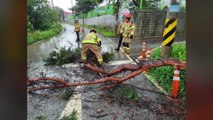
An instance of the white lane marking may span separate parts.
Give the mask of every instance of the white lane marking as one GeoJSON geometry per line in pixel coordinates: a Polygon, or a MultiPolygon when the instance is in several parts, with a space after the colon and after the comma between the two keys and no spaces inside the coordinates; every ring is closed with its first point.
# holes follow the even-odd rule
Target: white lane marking
{"type": "MultiPolygon", "coordinates": [[[[131,60],[121,60],[117,61],[111,61],[105,65],[111,66],[115,65],[128,64],[132,62],[131,60]]],[[[64,68],[76,68],[84,65],[82,64],[79,65],[79,64],[68,63],[70,64],[65,64],[61,66],[64,68]]]]}
{"type": "Polygon", "coordinates": [[[65,68],[70,68],[70,67],[74,68],[82,66],[84,64],[79,64],[81,65],[77,64],[69,63],[70,64],[65,64],[61,66],[65,68]]]}
{"type": "Polygon", "coordinates": [[[77,111],[77,116],[78,120],[82,120],[82,109],[81,98],[81,94],[78,89],[79,89],[83,88],[81,86],[77,86],[76,89],[77,92],[73,95],[75,96],[72,96],[66,105],[66,106],[60,116],[59,119],[64,118],[62,117],[67,116],[71,114],[74,109],[77,111]]]}
{"type": "MultiPolygon", "coordinates": [[[[126,55],[126,56],[131,62],[131,64],[137,64],[134,62],[135,61],[131,59],[129,55],[126,55]]],[[[120,48],[121,52],[123,52],[125,51],[121,48],[123,47],[120,48]]],[[[107,38],[111,43],[112,41],[112,40],[108,38],[107,38]]]]}
{"type": "Polygon", "coordinates": [[[112,41],[112,40],[108,38],[105,39],[108,39],[111,43],[112,41]]]}
{"type": "Polygon", "coordinates": [[[111,61],[106,65],[118,65],[131,63],[131,61],[129,60],[121,60],[119,61],[111,61]]]}

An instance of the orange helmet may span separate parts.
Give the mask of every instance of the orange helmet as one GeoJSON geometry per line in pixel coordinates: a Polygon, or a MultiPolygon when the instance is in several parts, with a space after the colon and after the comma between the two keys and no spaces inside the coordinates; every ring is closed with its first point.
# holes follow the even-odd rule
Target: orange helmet
{"type": "Polygon", "coordinates": [[[127,18],[131,19],[131,14],[130,13],[126,13],[124,16],[126,17],[124,18],[127,18]]]}

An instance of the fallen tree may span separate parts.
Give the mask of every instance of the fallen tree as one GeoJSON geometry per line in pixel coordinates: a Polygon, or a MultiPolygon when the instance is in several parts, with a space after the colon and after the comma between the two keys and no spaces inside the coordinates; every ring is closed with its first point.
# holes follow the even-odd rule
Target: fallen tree
{"type": "Polygon", "coordinates": [[[42,78],[28,78],[27,82],[30,83],[34,82],[47,81],[53,81],[59,83],[58,85],[49,86],[37,87],[30,87],[28,90],[28,92],[33,91],[45,89],[53,89],[65,87],[69,87],[83,85],[88,85],[106,83],[111,83],[103,86],[104,87],[99,88],[99,90],[102,90],[112,88],[122,83],[131,78],[133,78],[141,73],[146,70],[150,68],[152,68],[164,66],[176,66],[182,69],[186,69],[186,62],[175,59],[161,59],[159,60],[152,60],[140,62],[141,63],[136,65],[132,64],[124,64],[117,67],[110,71],[107,71],[103,69],[95,67],[95,65],[91,63],[85,64],[86,67],[92,71],[104,74],[105,77],[92,81],[73,82],[73,83],[66,82],[65,80],[58,78],[40,77],[42,78]],[[123,77],[117,77],[111,76],[123,71],[133,71],[127,75],[123,77]]]}

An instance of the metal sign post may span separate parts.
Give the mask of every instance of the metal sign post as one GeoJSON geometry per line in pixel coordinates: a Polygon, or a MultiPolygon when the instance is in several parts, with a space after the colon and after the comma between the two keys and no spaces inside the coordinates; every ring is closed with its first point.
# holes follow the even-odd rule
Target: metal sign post
{"type": "Polygon", "coordinates": [[[161,53],[161,57],[163,58],[167,58],[171,56],[172,52],[172,48],[176,33],[177,20],[179,9],[179,1],[173,0],[171,0],[171,5],[168,13],[167,14],[166,23],[165,21],[165,26],[163,34],[163,39],[161,53]]]}

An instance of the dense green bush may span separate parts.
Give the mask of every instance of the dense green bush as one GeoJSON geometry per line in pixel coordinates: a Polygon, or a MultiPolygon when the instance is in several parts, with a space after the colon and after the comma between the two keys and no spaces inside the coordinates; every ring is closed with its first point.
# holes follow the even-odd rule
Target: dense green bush
{"type": "MultiPolygon", "coordinates": [[[[149,74],[156,80],[156,82],[168,92],[171,93],[172,87],[172,83],[174,71],[174,67],[172,66],[162,66],[164,67],[152,68],[149,70],[149,74]]],[[[181,60],[186,61],[186,48],[185,44],[182,43],[178,43],[173,46],[173,50],[171,58],[176,58],[181,60]]],[[[180,70],[180,76],[181,82],[180,89],[179,93],[181,100],[185,101],[185,92],[186,75],[186,71],[184,70],[180,70]]],[[[160,52],[161,48],[157,48],[151,55],[151,59],[160,59],[160,52]]]]}
{"type": "Polygon", "coordinates": [[[70,46],[67,50],[66,47],[62,47],[58,52],[56,51],[51,52],[47,58],[45,59],[44,60],[45,64],[46,63],[45,65],[62,65],[67,63],[71,63],[80,61],[81,55],[80,57],[81,49],[77,48],[75,49],[71,49],[71,48],[70,46]]]}
{"type": "MultiPolygon", "coordinates": [[[[71,47],[67,48],[63,47],[57,52],[58,51],[52,51],[49,55],[48,57],[43,60],[45,63],[45,65],[61,65],[69,63],[73,63],[80,62],[81,60],[81,48],[79,48],[71,49],[71,47]]],[[[103,57],[103,61],[106,63],[110,62],[109,61],[113,60],[115,56],[113,52],[112,53],[112,49],[110,52],[104,52],[102,56],[103,57]]],[[[95,57],[93,53],[89,53],[88,55],[87,53],[87,59],[88,57],[87,61],[90,61],[97,62],[97,58],[95,57]]]]}
{"type": "Polygon", "coordinates": [[[54,9],[50,7],[49,2],[48,0],[28,0],[27,3],[27,33],[28,31],[27,38],[27,43],[28,45],[38,41],[41,40],[47,39],[53,36],[58,34],[62,30],[62,26],[59,24],[60,20],[60,13],[59,9],[54,8],[54,9]]]}
{"type": "Polygon", "coordinates": [[[107,63],[114,59],[115,57],[115,53],[114,55],[112,48],[110,52],[105,52],[102,56],[105,63],[107,63]]]}
{"type": "Polygon", "coordinates": [[[27,32],[30,32],[34,29],[32,24],[29,20],[29,16],[27,16],[27,32]]]}
{"type": "Polygon", "coordinates": [[[42,40],[47,39],[60,33],[63,28],[62,25],[58,24],[53,24],[51,29],[43,31],[38,30],[33,32],[28,32],[27,37],[27,44],[29,45],[38,41],[42,40]]]}
{"type": "Polygon", "coordinates": [[[47,30],[51,28],[53,24],[60,21],[60,18],[59,13],[56,9],[52,9],[49,4],[49,1],[47,0],[28,0],[27,3],[27,10],[28,20],[33,26],[33,30],[47,30]]]}

